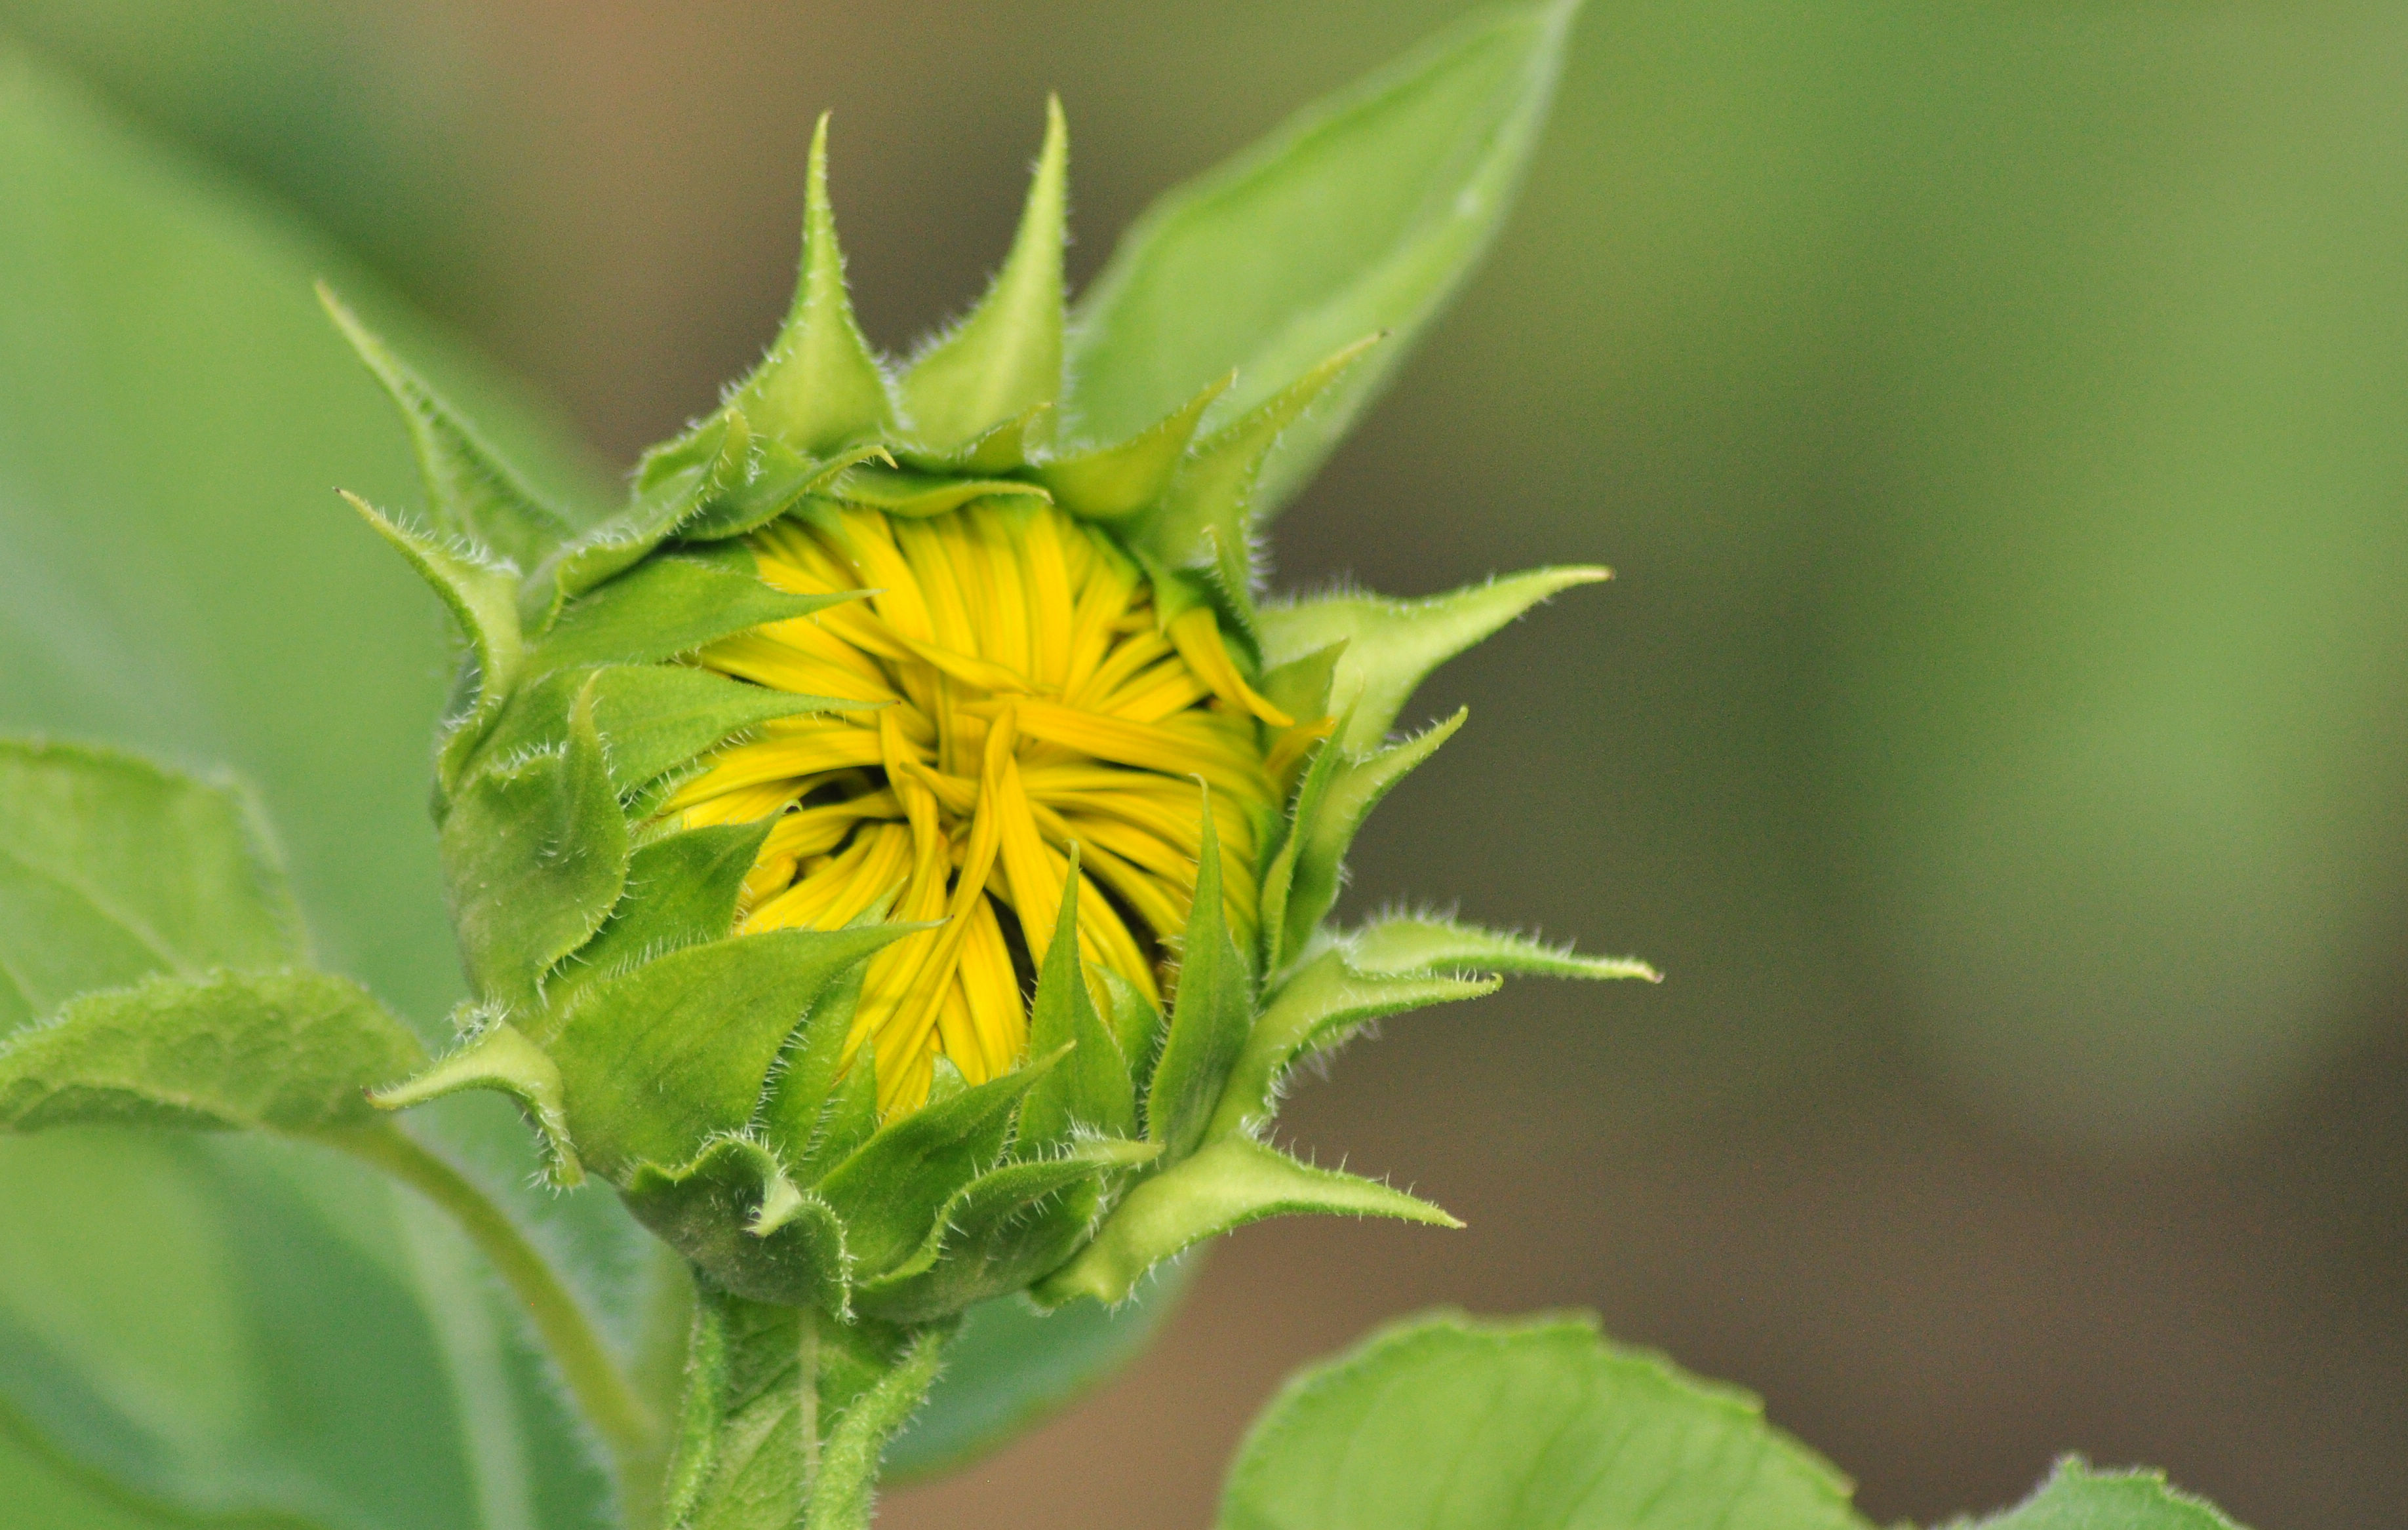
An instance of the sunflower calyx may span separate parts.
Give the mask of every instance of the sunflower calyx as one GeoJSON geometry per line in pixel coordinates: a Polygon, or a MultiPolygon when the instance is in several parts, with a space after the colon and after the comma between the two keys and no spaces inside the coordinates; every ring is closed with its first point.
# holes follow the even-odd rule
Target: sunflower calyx
{"type": "Polygon", "coordinates": [[[453,410],[329,297],[335,318],[401,406],[425,467],[431,527],[357,507],[441,595],[467,640],[457,705],[437,750],[436,815],[454,921],[475,995],[452,1053],[376,1097],[395,1109],[464,1088],[498,1089],[521,1103],[560,1182],[598,1175],[720,1290],[750,1301],[921,1324],[1008,1292],[1118,1301],[1161,1259],[1245,1221],[1295,1210],[1453,1220],[1398,1190],[1299,1164],[1264,1140],[1292,1070],[1380,1016],[1487,992],[1498,972],[1647,975],[1433,920],[1393,920],[1345,935],[1325,929],[1351,840],[1372,805],[1462,721],[1391,742],[1406,697],[1434,665],[1592,570],[1549,571],[1414,604],[1352,595],[1260,607],[1249,561],[1257,479],[1281,439],[1377,340],[1369,335],[1229,409],[1230,375],[1197,378],[1186,402],[1119,441],[1083,441],[1068,408],[1062,260],[1067,138],[1054,105],[1018,236],[984,300],[908,367],[880,358],[854,324],[826,196],[826,122],[812,144],[799,285],[776,343],[716,410],[643,459],[624,509],[587,527],[542,503],[453,410]]]}

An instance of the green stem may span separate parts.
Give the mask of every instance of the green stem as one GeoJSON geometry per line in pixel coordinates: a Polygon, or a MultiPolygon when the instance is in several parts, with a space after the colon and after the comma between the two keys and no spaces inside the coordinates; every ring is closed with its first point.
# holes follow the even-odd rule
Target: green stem
{"type": "Polygon", "coordinates": [[[399,1129],[381,1123],[371,1127],[318,1134],[319,1139],[403,1180],[450,1214],[494,1267],[528,1313],[541,1341],[558,1366],[566,1387],[610,1454],[623,1492],[652,1493],[662,1455],[661,1431],[577,1299],[506,1212],[464,1175],[399,1129]]]}

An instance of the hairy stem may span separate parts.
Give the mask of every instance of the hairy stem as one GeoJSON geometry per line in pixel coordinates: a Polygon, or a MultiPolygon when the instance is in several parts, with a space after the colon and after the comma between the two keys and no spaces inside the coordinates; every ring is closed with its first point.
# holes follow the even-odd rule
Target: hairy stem
{"type": "Polygon", "coordinates": [[[525,1310],[584,1417],[608,1450],[624,1495],[638,1503],[655,1495],[662,1454],[661,1429],[580,1304],[552,1265],[500,1207],[456,1169],[396,1127],[380,1123],[371,1127],[318,1134],[320,1139],[408,1183],[450,1215],[487,1258],[525,1310]]]}

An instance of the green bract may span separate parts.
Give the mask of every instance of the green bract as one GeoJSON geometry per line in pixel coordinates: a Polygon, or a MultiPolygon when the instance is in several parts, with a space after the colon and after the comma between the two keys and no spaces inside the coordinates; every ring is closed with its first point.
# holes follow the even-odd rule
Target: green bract
{"type": "Polygon", "coordinates": [[[1501,972],[1617,978],[1648,972],[1424,918],[1327,929],[1348,845],[1372,805],[1462,722],[1390,739],[1411,692],[1435,665],[1595,569],[1546,570],[1417,603],[1346,594],[1264,605],[1249,566],[1261,515],[1321,453],[1410,331],[1435,309],[1483,241],[1525,155],[1556,63],[1562,10],[1490,21],[1289,129],[1286,139],[1170,200],[1120,250],[1074,326],[1067,326],[1062,272],[1068,136],[1054,104],[1018,236],[984,300],[907,366],[879,357],[853,322],[826,193],[826,120],[812,143],[799,284],[768,355],[710,414],[644,457],[624,511],[583,529],[541,502],[464,420],[329,296],[329,310],[402,408],[425,470],[431,525],[416,527],[353,502],[446,601],[468,645],[439,751],[435,808],[456,929],[475,993],[457,1050],[377,1096],[392,1108],[477,1087],[513,1094],[541,1134],[561,1183],[596,1172],[719,1289],[749,1300],[914,1325],[1010,1292],[1121,1301],[1154,1265],[1210,1236],[1271,1214],[1314,1211],[1452,1223],[1438,1208],[1370,1180],[1305,1166],[1266,1142],[1281,1087],[1296,1067],[1381,1016],[1489,992],[1501,972]],[[1328,733],[1257,837],[1258,929],[1235,927],[1225,912],[1223,856],[1208,812],[1168,1014],[1081,969],[1075,858],[1049,957],[1038,964],[1020,1064],[974,1086],[939,1080],[923,1107],[881,1109],[864,1051],[849,1051],[867,962],[927,924],[869,914],[838,927],[738,932],[745,886],[771,822],[682,828],[662,808],[713,752],[777,721],[865,704],[770,689],[680,661],[718,639],[824,612],[851,595],[789,593],[763,580],[746,537],[783,518],[832,527],[850,510],[925,522],[970,506],[1033,503],[1068,512],[1141,572],[1161,623],[1205,608],[1247,686],[1328,733]],[[1493,76],[1498,110],[1446,207],[1383,210],[1365,196],[1349,153],[1446,86],[1493,76]],[[1304,261],[1292,211],[1299,162],[1319,174],[1336,235],[1304,261]],[[1321,285],[1303,312],[1266,326],[1260,294],[1295,260],[1321,285]]]}

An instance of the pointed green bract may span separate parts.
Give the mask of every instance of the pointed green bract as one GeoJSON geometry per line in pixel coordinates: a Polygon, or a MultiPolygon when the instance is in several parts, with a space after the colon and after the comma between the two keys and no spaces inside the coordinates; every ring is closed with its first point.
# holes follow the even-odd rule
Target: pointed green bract
{"type": "Polygon", "coordinates": [[[1279,442],[1381,337],[1374,336],[1355,340],[1312,366],[1297,380],[1198,443],[1179,465],[1158,508],[1131,529],[1142,547],[1173,567],[1209,567],[1240,570],[1234,593],[1244,592],[1243,557],[1255,514],[1255,496],[1261,471],[1279,442]]]}
{"type": "Polygon", "coordinates": [[[1168,1027],[1145,1102],[1147,1138],[1164,1145],[1166,1164],[1175,1164],[1201,1145],[1208,1122],[1246,1039],[1254,1010],[1253,977],[1227,929],[1222,892],[1223,876],[1216,832],[1208,799],[1201,822],[1202,838],[1193,906],[1181,951],[1178,989],[1168,1027]]]}
{"type": "Polygon", "coordinates": [[[847,291],[827,187],[828,114],[822,114],[815,128],[809,159],[803,245],[796,292],[788,316],[769,355],[737,394],[737,402],[766,434],[806,454],[822,455],[857,440],[888,433],[894,419],[884,374],[857,325],[847,291]]]}
{"type": "Polygon", "coordinates": [[[938,474],[865,465],[851,469],[830,489],[831,497],[880,510],[891,516],[915,518],[939,515],[982,497],[1047,498],[1046,491],[1035,484],[1008,479],[968,479],[938,474]]]}
{"type": "Polygon", "coordinates": [[[1360,827],[1383,796],[1459,730],[1469,714],[1466,708],[1414,737],[1359,758],[1334,741],[1322,746],[1299,788],[1292,827],[1265,878],[1264,908],[1267,931],[1280,932],[1272,960],[1285,962],[1301,951],[1336,900],[1343,883],[1343,859],[1360,827]]]}
{"type": "Polygon", "coordinates": [[[925,1322],[958,1312],[978,1302],[1019,1291],[1062,1264],[1085,1241],[1110,1177],[1150,1162],[1161,1152],[1157,1145],[1111,1138],[1083,1141],[1054,1156],[1010,1163],[988,1172],[963,1188],[946,1206],[921,1249],[894,1270],[863,1285],[856,1297],[862,1310],[896,1322],[925,1322]]]}
{"type": "Polygon", "coordinates": [[[1071,1264],[1034,1287],[1032,1294],[1048,1306],[1085,1295],[1110,1304],[1125,1300],[1149,1269],[1197,1243],[1255,1221],[1288,1214],[1382,1216],[1453,1227],[1461,1225],[1439,1208],[1398,1191],[1354,1176],[1312,1168],[1246,1137],[1230,1137],[1211,1143],[1185,1160],[1140,1183],[1071,1264]]]}
{"type": "Polygon", "coordinates": [[[582,1181],[583,1170],[568,1131],[559,1072],[550,1056],[508,1022],[494,1022],[466,1037],[458,1049],[403,1080],[369,1092],[368,1101],[381,1110],[401,1110],[466,1090],[492,1090],[514,1097],[535,1123],[544,1142],[553,1183],[569,1188],[582,1181]]]}
{"type": "MultiPolygon", "coordinates": [[[[1229,1474],[1215,1530],[1555,1530],[1568,1524],[1629,1530],[1870,1530],[1850,1504],[1847,1480],[1765,1422],[1756,1398],[1686,1377],[1659,1357],[1603,1344],[1590,1320],[1549,1318],[1495,1323],[1441,1311],[1395,1325],[1335,1361],[1297,1375],[1249,1432],[1229,1474]]],[[[2100,1530],[2160,1530],[2157,1525],[2121,1521],[2081,1522],[2100,1530]]]]}
{"type": "Polygon", "coordinates": [[[452,545],[396,523],[353,494],[342,496],[386,541],[399,551],[445,605],[475,653],[479,678],[478,705],[481,711],[495,706],[517,679],[523,648],[516,610],[518,586],[515,573],[464,545],[452,545]]]}
{"type": "Polygon", "coordinates": [[[996,1160],[1010,1138],[1013,1112],[1025,1094],[1060,1058],[1037,1058],[1017,1070],[924,1106],[888,1122],[816,1186],[843,1219],[863,1280],[892,1271],[923,1244],[952,1195],[996,1160]]]}
{"type": "Polygon", "coordinates": [[[1122,442],[1052,460],[1037,466],[1033,475],[1067,511],[1089,520],[1122,522],[1154,508],[1169,490],[1207,410],[1235,381],[1234,371],[1207,385],[1189,401],[1141,432],[1122,442]]]}
{"type": "Polygon", "coordinates": [[[1514,935],[1484,930],[1428,915],[1383,917],[1347,938],[1347,960],[1355,969],[1371,974],[1409,974],[1445,970],[1477,970],[1509,975],[1590,979],[1631,979],[1660,982],[1662,977],[1649,965],[1633,959],[1585,957],[1565,947],[1552,946],[1514,935]]]}
{"type": "Polygon", "coordinates": [[[518,590],[521,628],[532,636],[548,632],[566,603],[638,565],[708,503],[716,489],[744,482],[750,434],[740,412],[728,408],[712,417],[670,452],[651,457],[639,474],[637,496],[627,508],[565,543],[541,563],[518,590]]]}
{"type": "Polygon", "coordinates": [[[1430,1006],[1484,996],[1501,986],[1497,979],[1468,980],[1452,977],[1377,976],[1354,969],[1343,949],[1330,949],[1314,957],[1283,986],[1253,1025],[1207,1130],[1209,1138],[1224,1138],[1260,1127],[1274,1111],[1277,1087],[1283,1073],[1305,1056],[1340,1043],[1349,1033],[1377,1019],[1430,1006]]]}
{"type": "Polygon", "coordinates": [[[1060,398],[1064,356],[1063,257],[1067,194],[1067,129],[1058,99],[1049,99],[1045,137],[1013,247],[986,295],[960,325],[915,362],[903,379],[903,394],[913,436],[924,446],[942,450],[965,444],[1001,422],[1060,398]]]}
{"type": "Polygon", "coordinates": [[[531,677],[583,665],[662,661],[687,654],[717,639],[779,622],[796,619],[860,597],[856,594],[802,595],[773,589],[752,573],[690,557],[673,556],[652,559],[569,605],[546,636],[528,655],[526,668],[531,677]]]}
{"type": "Polygon", "coordinates": [[[940,1366],[942,1333],[924,1328],[912,1336],[907,1347],[839,1413],[820,1453],[818,1471],[802,1530],[868,1530],[879,1466],[886,1444],[923,1404],[940,1366]]]}
{"type": "Polygon", "coordinates": [[[1139,1133],[1136,1096],[1120,1047],[1096,1008],[1083,971],[1077,923],[1079,857],[1074,844],[1055,930],[1043,954],[1030,1015],[1029,1050],[1038,1056],[1070,1048],[1067,1058],[1032,1090],[1022,1109],[1019,1136],[1023,1150],[1049,1148],[1068,1141],[1082,1125],[1115,1137],[1133,1137],[1139,1133]]]}
{"type": "Polygon", "coordinates": [[[1369,333],[1392,331],[1398,340],[1350,374],[1323,408],[1285,436],[1264,470],[1254,496],[1257,515],[1269,515],[1314,471],[1476,264],[1509,209],[1559,72],[1571,7],[1555,3],[1481,14],[1358,85],[1308,108],[1251,150],[1160,199],[1125,236],[1080,306],[1070,362],[1070,411],[1101,439],[1137,431],[1233,366],[1240,379],[1224,408],[1240,413],[1271,397],[1336,349],[1369,333]]]}
{"type": "Polygon", "coordinates": [[[616,978],[670,951],[728,937],[734,930],[742,883],[771,825],[766,819],[758,822],[710,826],[666,835],[637,847],[631,855],[624,894],[595,936],[556,966],[544,981],[546,1003],[554,1009],[573,1008],[583,989],[616,978]]]}
{"type": "Polygon", "coordinates": [[[490,550],[522,571],[531,569],[572,533],[567,519],[543,502],[476,430],[415,372],[397,359],[322,281],[316,289],[321,302],[342,334],[395,403],[409,431],[428,495],[430,514],[448,534],[490,550]]]}
{"type": "Polygon", "coordinates": [[[675,951],[589,991],[545,1044],[560,1066],[570,1120],[582,1155],[601,1172],[615,1178],[635,1164],[683,1165],[711,1137],[743,1130],[759,1104],[771,1065],[815,995],[845,970],[904,934],[909,927],[885,925],[836,931],[774,930],[675,951]]]}
{"type": "Polygon", "coordinates": [[[592,690],[586,690],[572,708],[568,737],[562,748],[480,771],[459,792],[442,823],[437,845],[453,898],[453,922],[472,981],[480,994],[521,1007],[533,1003],[539,974],[583,944],[598,929],[621,894],[629,855],[629,838],[595,723],[592,690]]]}
{"type": "Polygon", "coordinates": [[[730,1136],[710,1142],[690,1162],[673,1168],[639,1164],[629,1176],[622,1194],[630,1210],[722,1288],[749,1299],[844,1312],[851,1267],[842,1226],[824,1201],[794,1186],[777,1157],[750,1138],[730,1136]]]}
{"type": "Polygon", "coordinates": [[[1359,752],[1381,742],[1421,681],[1440,665],[1474,645],[1562,590],[1611,578],[1605,568],[1568,567],[1533,570],[1424,600],[1393,600],[1368,594],[1328,595],[1265,608],[1261,614],[1266,665],[1282,665],[1341,641],[1348,645],[1337,663],[1329,710],[1346,719],[1336,741],[1359,752]]]}
{"type": "Polygon", "coordinates": [[[0,1045],[0,1131],[31,1132],[58,1126],[108,1124],[208,1130],[259,1129],[301,1132],[368,1124],[374,1114],[363,1094],[367,1087],[401,1077],[424,1063],[424,1051],[408,1030],[350,979],[310,972],[284,971],[155,977],[125,989],[89,994],[71,1001],[50,1022],[21,1030],[0,1045]]]}
{"type": "MultiPolygon", "coordinates": [[[[857,1008],[865,975],[864,965],[855,965],[819,994],[781,1055],[760,1115],[760,1128],[769,1143],[807,1183],[815,1179],[814,1167],[824,1167],[838,1160],[824,1155],[824,1150],[837,1146],[838,1157],[849,1154],[859,1139],[838,1146],[830,1140],[831,1115],[838,1107],[838,1085],[843,1071],[843,1049],[857,1008]]],[[[877,909],[857,923],[876,923],[877,909]]],[[[871,1070],[866,1064],[859,1071],[866,1077],[871,1070]]]]}

